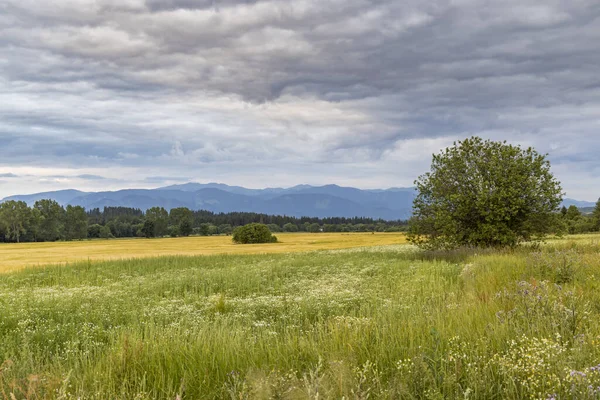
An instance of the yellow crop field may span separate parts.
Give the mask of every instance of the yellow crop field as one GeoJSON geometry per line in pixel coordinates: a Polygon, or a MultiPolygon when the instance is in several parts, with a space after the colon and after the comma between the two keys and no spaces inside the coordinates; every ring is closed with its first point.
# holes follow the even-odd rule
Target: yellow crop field
{"type": "Polygon", "coordinates": [[[252,254],[297,252],[399,244],[406,243],[405,235],[401,233],[320,233],[316,234],[304,233],[278,233],[279,243],[248,245],[237,245],[232,243],[230,236],[193,237],[181,238],[93,240],[69,242],[5,244],[0,244],[0,272],[8,272],[31,266],[64,263],[83,260],[98,260],[140,258],[170,255],[252,254]]]}

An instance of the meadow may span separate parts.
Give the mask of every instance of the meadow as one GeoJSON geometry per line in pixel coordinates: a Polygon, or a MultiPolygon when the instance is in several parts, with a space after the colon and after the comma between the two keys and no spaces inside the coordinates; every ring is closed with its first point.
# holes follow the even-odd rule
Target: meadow
{"type": "Polygon", "coordinates": [[[317,234],[297,233],[276,233],[280,242],[248,246],[233,245],[231,236],[196,236],[177,238],[146,239],[90,240],[62,242],[5,244],[0,245],[0,273],[13,271],[26,267],[53,264],[65,264],[70,262],[106,260],[156,257],[170,255],[252,254],[297,252],[407,243],[403,233],[321,233],[317,234]]]}
{"type": "Polygon", "coordinates": [[[86,260],[65,265],[29,268],[0,275],[0,397],[13,399],[328,399],[600,399],[600,236],[591,235],[552,241],[545,245],[501,251],[424,252],[405,244],[273,254],[225,254],[201,256],[176,256],[98,261],[86,260]]]}

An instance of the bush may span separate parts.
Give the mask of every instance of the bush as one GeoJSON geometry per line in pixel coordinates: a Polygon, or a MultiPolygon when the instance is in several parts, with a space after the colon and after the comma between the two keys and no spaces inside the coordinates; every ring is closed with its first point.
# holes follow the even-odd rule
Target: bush
{"type": "Polygon", "coordinates": [[[277,237],[273,235],[267,226],[263,224],[255,223],[250,224],[236,228],[233,232],[233,242],[239,244],[273,243],[277,242],[277,237]]]}
{"type": "Polygon", "coordinates": [[[550,170],[550,164],[545,155],[541,155],[531,148],[524,148],[474,137],[457,143],[433,157],[431,171],[419,177],[415,183],[418,193],[413,203],[413,217],[410,221],[408,240],[422,247],[430,249],[450,249],[463,246],[472,247],[494,247],[515,246],[522,242],[538,239],[556,231],[556,212],[562,200],[562,189],[550,170]]]}

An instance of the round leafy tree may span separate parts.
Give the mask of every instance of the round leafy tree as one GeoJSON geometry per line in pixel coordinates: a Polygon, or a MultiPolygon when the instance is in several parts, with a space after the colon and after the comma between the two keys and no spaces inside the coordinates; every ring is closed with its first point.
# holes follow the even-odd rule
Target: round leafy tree
{"type": "Polygon", "coordinates": [[[431,171],[419,177],[415,182],[418,193],[413,204],[413,216],[410,222],[408,240],[424,248],[435,249],[448,249],[462,246],[489,247],[514,246],[523,241],[542,238],[554,228],[555,214],[562,200],[562,188],[550,170],[550,164],[545,155],[541,155],[531,148],[523,149],[519,146],[473,137],[457,143],[433,157],[431,171]]]}
{"type": "Polygon", "coordinates": [[[273,235],[267,226],[263,224],[256,223],[252,223],[244,226],[238,227],[233,231],[233,235],[232,239],[234,243],[241,244],[273,243],[277,242],[277,237],[273,235]]]}

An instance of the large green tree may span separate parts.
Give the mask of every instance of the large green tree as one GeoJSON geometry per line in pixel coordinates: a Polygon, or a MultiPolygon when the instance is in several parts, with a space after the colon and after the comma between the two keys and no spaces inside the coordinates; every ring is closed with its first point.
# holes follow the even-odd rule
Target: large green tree
{"type": "Polygon", "coordinates": [[[39,220],[38,239],[45,241],[55,241],[61,239],[64,235],[64,222],[65,210],[58,202],[48,199],[43,199],[35,202],[34,207],[39,213],[39,220]]]}
{"type": "Polygon", "coordinates": [[[569,206],[564,216],[567,220],[574,220],[582,215],[582,214],[578,207],[574,205],[570,205],[572,206],[569,206]]]}
{"type": "Polygon", "coordinates": [[[169,220],[171,225],[176,228],[179,235],[184,236],[188,236],[192,233],[193,229],[193,223],[194,219],[193,212],[189,209],[185,207],[180,207],[171,209],[169,216],[169,220]]]}
{"type": "Polygon", "coordinates": [[[88,234],[88,217],[84,208],[80,206],[73,206],[69,205],[66,207],[65,218],[65,238],[68,240],[81,240],[87,238],[88,234]]]}
{"type": "Polygon", "coordinates": [[[12,201],[7,201],[0,204],[0,224],[6,233],[8,238],[20,242],[20,238],[22,234],[26,233],[26,228],[31,222],[32,212],[25,202],[10,200],[12,201]]]}
{"type": "Polygon", "coordinates": [[[408,239],[423,248],[444,249],[466,246],[486,247],[493,246],[514,246],[523,241],[540,238],[555,229],[557,217],[556,212],[562,200],[562,188],[551,172],[549,161],[533,149],[473,137],[455,143],[432,158],[431,171],[419,177],[415,182],[418,193],[413,204],[413,217],[410,222],[408,239]]]}
{"type": "MultiPolygon", "coordinates": [[[[150,221],[153,225],[154,229],[154,237],[161,237],[166,235],[168,226],[169,218],[169,213],[162,207],[152,207],[146,211],[145,217],[146,221],[150,221]]],[[[145,234],[147,237],[148,235],[146,232],[145,234]]]]}

